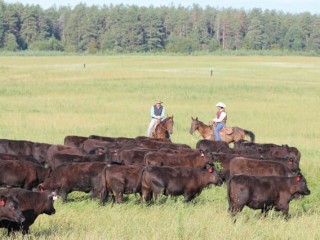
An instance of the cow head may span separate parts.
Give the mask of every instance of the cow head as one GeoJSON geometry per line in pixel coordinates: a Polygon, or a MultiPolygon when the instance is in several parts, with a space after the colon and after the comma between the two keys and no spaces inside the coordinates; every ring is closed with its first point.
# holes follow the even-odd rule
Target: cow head
{"type": "Polygon", "coordinates": [[[216,185],[221,186],[223,184],[223,180],[220,176],[216,170],[214,166],[208,164],[206,167],[207,170],[210,174],[210,182],[216,185]]]}
{"type": "Polygon", "coordinates": [[[25,218],[22,213],[20,208],[19,207],[19,202],[18,198],[14,195],[10,195],[12,196],[0,196],[0,206],[1,218],[4,220],[14,221],[18,223],[22,223],[25,219],[25,218]]]}
{"type": "Polygon", "coordinates": [[[295,195],[299,194],[304,195],[309,195],[311,192],[308,187],[307,184],[307,182],[303,175],[300,173],[298,173],[294,178],[293,183],[291,189],[290,187],[291,194],[295,195]]]}
{"type": "Polygon", "coordinates": [[[88,154],[91,155],[97,155],[101,156],[105,154],[106,154],[106,149],[104,147],[100,147],[100,146],[98,147],[93,148],[95,149],[90,150],[88,154]]]}
{"type": "Polygon", "coordinates": [[[44,191],[39,194],[42,194],[43,200],[43,206],[42,213],[49,215],[55,214],[56,211],[54,207],[54,202],[57,198],[56,192],[44,191]]]}

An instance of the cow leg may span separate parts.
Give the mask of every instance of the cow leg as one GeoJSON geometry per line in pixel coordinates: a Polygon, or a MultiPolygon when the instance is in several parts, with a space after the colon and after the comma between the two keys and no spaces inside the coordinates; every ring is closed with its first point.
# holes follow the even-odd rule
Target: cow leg
{"type": "Polygon", "coordinates": [[[158,194],[159,193],[153,192],[152,196],[153,202],[156,202],[158,194]]]}
{"type": "Polygon", "coordinates": [[[142,198],[143,202],[150,202],[152,198],[152,191],[151,191],[148,189],[142,189],[142,198]]]}
{"type": "Polygon", "coordinates": [[[27,227],[23,227],[22,232],[23,235],[29,234],[29,227],[25,226],[27,227]]]}
{"type": "Polygon", "coordinates": [[[266,217],[268,212],[274,207],[272,206],[268,206],[261,209],[261,214],[264,214],[264,217],[266,217]]]}
{"type": "Polygon", "coordinates": [[[12,226],[8,226],[7,229],[8,231],[7,236],[11,236],[14,232],[14,228],[12,226]]]}
{"type": "Polygon", "coordinates": [[[190,194],[185,194],[184,199],[184,203],[185,203],[189,202],[195,198],[195,194],[188,193],[190,194]]]}
{"type": "Polygon", "coordinates": [[[280,211],[282,212],[285,217],[286,220],[290,219],[289,218],[289,213],[288,215],[289,210],[289,206],[290,198],[289,200],[287,199],[283,196],[281,200],[279,201],[275,207],[275,210],[280,211]]]}
{"type": "Polygon", "coordinates": [[[115,196],[113,191],[112,190],[111,195],[112,201],[113,203],[116,202],[115,196]]]}
{"type": "Polygon", "coordinates": [[[275,209],[279,209],[279,212],[280,210],[283,214],[285,218],[285,220],[288,220],[290,216],[289,215],[289,204],[288,204],[285,206],[281,205],[283,206],[279,206],[275,209]]]}
{"type": "Polygon", "coordinates": [[[122,194],[121,192],[114,192],[116,202],[119,203],[123,203],[123,199],[122,194]]]}
{"type": "Polygon", "coordinates": [[[228,210],[231,216],[234,217],[238,214],[237,213],[241,212],[244,206],[243,204],[239,204],[229,203],[229,207],[228,210]]]}
{"type": "Polygon", "coordinates": [[[100,201],[102,205],[104,205],[108,199],[108,190],[107,189],[103,189],[105,190],[101,191],[100,196],[100,201]]]}
{"type": "Polygon", "coordinates": [[[66,203],[67,201],[68,192],[70,192],[66,189],[61,189],[60,194],[61,192],[61,195],[62,203],[66,203]]]}

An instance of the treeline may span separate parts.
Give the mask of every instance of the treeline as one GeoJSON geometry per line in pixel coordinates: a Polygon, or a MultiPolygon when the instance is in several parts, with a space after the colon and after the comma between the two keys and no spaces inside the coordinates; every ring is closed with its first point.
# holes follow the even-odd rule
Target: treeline
{"type": "Polygon", "coordinates": [[[218,50],[280,50],[314,52],[320,53],[320,15],[307,13],[293,14],[272,10],[253,9],[249,11],[230,8],[217,9],[212,7],[201,8],[198,4],[191,7],[174,6],[148,7],[140,7],[133,5],[118,5],[88,6],[84,4],[78,4],[74,8],[66,7],[43,9],[38,5],[8,4],[0,0],[0,50],[13,51],[29,50],[52,51],[81,52],[93,53],[100,52],[155,52],[188,53],[199,51],[212,52],[218,50]]]}

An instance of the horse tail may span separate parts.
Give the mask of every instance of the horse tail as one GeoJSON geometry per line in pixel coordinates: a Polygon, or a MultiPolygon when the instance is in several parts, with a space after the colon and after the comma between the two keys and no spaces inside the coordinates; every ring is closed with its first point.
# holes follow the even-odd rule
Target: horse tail
{"type": "Polygon", "coordinates": [[[252,132],[248,130],[243,129],[245,130],[244,131],[245,135],[249,136],[251,141],[251,142],[255,142],[255,134],[252,132]]]}

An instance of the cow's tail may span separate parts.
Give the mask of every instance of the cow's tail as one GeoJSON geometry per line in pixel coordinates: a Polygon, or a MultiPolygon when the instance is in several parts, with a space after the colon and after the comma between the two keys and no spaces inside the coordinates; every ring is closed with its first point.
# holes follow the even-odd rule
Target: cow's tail
{"type": "Polygon", "coordinates": [[[232,207],[231,196],[231,192],[230,188],[231,190],[230,186],[231,182],[231,176],[227,181],[227,191],[228,205],[229,205],[228,210],[229,214],[232,210],[234,208],[232,207]]]}
{"type": "Polygon", "coordinates": [[[106,173],[107,169],[111,166],[109,165],[108,165],[102,170],[101,177],[101,185],[100,198],[101,204],[105,204],[105,203],[107,200],[108,196],[108,192],[106,178],[106,173]]]}
{"type": "Polygon", "coordinates": [[[144,172],[147,168],[150,168],[147,166],[145,167],[143,167],[140,172],[138,180],[135,188],[133,189],[135,193],[140,193],[141,195],[142,180],[144,172]]]}
{"type": "Polygon", "coordinates": [[[249,137],[251,141],[251,142],[255,142],[255,134],[252,132],[248,130],[243,129],[245,130],[244,131],[245,135],[249,136],[249,137]]]}

